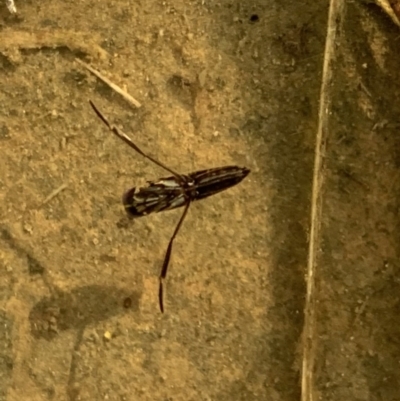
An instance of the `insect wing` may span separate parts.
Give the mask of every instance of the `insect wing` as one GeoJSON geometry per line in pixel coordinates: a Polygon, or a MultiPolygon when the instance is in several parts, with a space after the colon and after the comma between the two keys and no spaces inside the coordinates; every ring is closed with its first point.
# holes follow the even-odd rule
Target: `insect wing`
{"type": "Polygon", "coordinates": [[[151,213],[160,212],[166,210],[170,210],[185,205],[187,201],[183,190],[181,184],[177,181],[176,177],[161,178],[157,183],[151,182],[150,181],[148,187],[141,188],[137,191],[135,187],[126,192],[123,197],[123,204],[128,214],[132,217],[139,217],[147,215],[151,213]]]}
{"type": "Polygon", "coordinates": [[[242,181],[250,172],[249,168],[234,166],[226,166],[222,167],[198,171],[188,175],[194,182],[197,193],[196,200],[199,200],[210,196],[236,185],[242,181]]]}

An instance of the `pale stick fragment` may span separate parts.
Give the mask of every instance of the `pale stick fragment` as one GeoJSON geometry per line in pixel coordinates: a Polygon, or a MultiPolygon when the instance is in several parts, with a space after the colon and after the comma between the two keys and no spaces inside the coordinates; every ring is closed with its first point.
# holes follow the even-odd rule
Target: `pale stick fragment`
{"type": "Polygon", "coordinates": [[[112,82],[92,67],[79,59],[76,59],[77,62],[83,66],[101,80],[105,83],[112,89],[119,94],[126,100],[136,108],[140,108],[141,107],[141,103],[135,99],[129,94],[124,90],[112,82]]]}
{"type": "Polygon", "coordinates": [[[381,7],[389,16],[396,25],[400,27],[400,22],[398,17],[394,11],[392,7],[395,5],[395,2],[393,2],[393,6],[389,0],[375,0],[375,3],[381,7]]]}
{"type": "Polygon", "coordinates": [[[109,56],[108,52],[101,48],[96,42],[101,39],[94,37],[93,33],[87,34],[75,31],[59,30],[36,30],[31,32],[14,30],[16,29],[5,28],[1,31],[0,40],[0,52],[6,55],[20,49],[26,50],[47,48],[54,49],[66,47],[72,52],[81,52],[97,59],[107,60],[109,56]]]}
{"type": "Polygon", "coordinates": [[[317,356],[318,333],[317,328],[317,307],[318,303],[316,292],[318,281],[316,277],[318,273],[321,250],[320,245],[323,240],[322,229],[322,210],[324,190],[323,184],[325,179],[326,159],[325,146],[330,139],[329,120],[332,108],[332,96],[331,91],[335,66],[334,61],[338,59],[337,50],[338,39],[343,31],[341,25],[345,11],[346,0],[331,0],[330,2],[325,43],[324,59],[322,73],[319,106],[318,124],[315,143],[313,179],[311,199],[310,227],[307,272],[307,288],[303,331],[302,352],[301,395],[301,401],[316,401],[320,399],[316,392],[317,380],[314,375],[317,356]]]}
{"type": "Polygon", "coordinates": [[[6,5],[8,9],[11,12],[9,13],[16,14],[17,12],[17,10],[15,5],[14,0],[6,0],[6,5]]]}
{"type": "Polygon", "coordinates": [[[65,189],[67,188],[67,184],[63,183],[65,184],[63,184],[48,195],[42,202],[40,206],[40,207],[44,205],[49,202],[61,192],[65,189]]]}

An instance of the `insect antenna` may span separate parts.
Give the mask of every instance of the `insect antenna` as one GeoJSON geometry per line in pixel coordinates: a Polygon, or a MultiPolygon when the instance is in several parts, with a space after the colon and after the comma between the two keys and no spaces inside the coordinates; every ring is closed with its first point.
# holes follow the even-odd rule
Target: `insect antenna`
{"type": "Polygon", "coordinates": [[[88,101],[96,114],[103,122],[109,129],[109,130],[122,140],[137,152],[143,156],[157,165],[173,174],[180,182],[185,181],[181,175],[157,160],[143,152],[125,133],[109,123],[105,116],[101,113],[91,100],[88,101]]]}
{"type": "Polygon", "coordinates": [[[192,200],[188,199],[185,208],[177,225],[172,235],[168,245],[166,253],[164,259],[163,264],[159,278],[159,304],[161,312],[164,313],[163,296],[163,281],[165,280],[170,260],[173,242],[178,233],[179,230],[187,214],[191,201],[192,200]]]}

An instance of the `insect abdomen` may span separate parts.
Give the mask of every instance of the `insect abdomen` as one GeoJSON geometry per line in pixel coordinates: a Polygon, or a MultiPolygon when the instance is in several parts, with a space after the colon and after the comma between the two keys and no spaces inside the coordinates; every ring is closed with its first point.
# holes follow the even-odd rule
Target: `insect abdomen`
{"type": "Polygon", "coordinates": [[[202,199],[227,189],[240,183],[250,172],[249,168],[234,166],[225,166],[218,168],[204,170],[190,174],[189,177],[194,181],[197,193],[196,199],[202,199]]]}

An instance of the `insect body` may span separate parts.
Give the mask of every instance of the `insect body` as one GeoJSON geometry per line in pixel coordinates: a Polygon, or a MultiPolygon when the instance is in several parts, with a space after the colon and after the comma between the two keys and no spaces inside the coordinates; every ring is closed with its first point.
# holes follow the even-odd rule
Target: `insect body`
{"type": "Polygon", "coordinates": [[[179,180],[174,176],[162,178],[157,182],[149,182],[148,187],[138,189],[134,188],[127,191],[123,198],[123,203],[128,214],[133,217],[138,217],[155,212],[174,209],[185,205],[189,199],[192,201],[203,199],[222,191],[239,183],[249,173],[248,169],[235,166],[226,166],[217,168],[198,171],[187,175],[181,175],[179,180]]]}
{"type": "Polygon", "coordinates": [[[180,207],[184,207],[184,210],[178,223],[170,239],[164,259],[159,280],[159,303],[161,312],[164,312],[163,297],[163,282],[166,277],[174,240],[183,222],[191,203],[197,200],[203,199],[229,188],[239,183],[249,174],[250,170],[244,167],[228,166],[198,171],[184,175],[176,172],[157,160],[141,151],[127,135],[120,130],[110,124],[94,104],[90,101],[91,106],[97,115],[112,132],[140,154],[154,163],[168,171],[173,175],[163,178],[156,182],[149,182],[147,187],[139,188],[139,190],[135,187],[127,191],[123,197],[123,204],[128,215],[134,218],[145,216],[151,213],[174,209],[180,207]]]}

